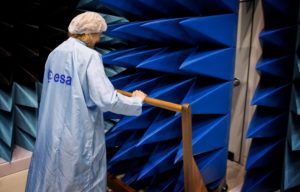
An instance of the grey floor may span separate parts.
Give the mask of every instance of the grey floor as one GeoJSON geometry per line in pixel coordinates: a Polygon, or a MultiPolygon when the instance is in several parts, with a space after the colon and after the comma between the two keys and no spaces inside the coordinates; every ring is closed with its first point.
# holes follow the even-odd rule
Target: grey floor
{"type": "Polygon", "coordinates": [[[245,170],[243,166],[237,163],[232,161],[228,161],[227,164],[227,171],[226,180],[229,188],[229,192],[239,192],[243,183],[244,178],[245,174],[245,170]]]}

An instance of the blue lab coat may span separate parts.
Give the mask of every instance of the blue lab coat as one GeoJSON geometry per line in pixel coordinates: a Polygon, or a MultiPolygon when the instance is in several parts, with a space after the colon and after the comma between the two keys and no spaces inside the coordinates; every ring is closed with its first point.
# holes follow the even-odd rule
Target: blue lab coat
{"type": "Polygon", "coordinates": [[[141,114],[142,108],[142,99],[135,97],[126,97],[116,92],[113,86],[105,74],[101,57],[98,52],[88,47],[82,42],[73,38],[69,38],[50,53],[46,63],[43,82],[43,87],[39,112],[37,138],[28,175],[26,190],[28,192],[66,192],[89,191],[102,192],[106,191],[106,153],[104,133],[104,125],[103,112],[109,111],[120,114],[129,115],[137,115],[141,114]]]}

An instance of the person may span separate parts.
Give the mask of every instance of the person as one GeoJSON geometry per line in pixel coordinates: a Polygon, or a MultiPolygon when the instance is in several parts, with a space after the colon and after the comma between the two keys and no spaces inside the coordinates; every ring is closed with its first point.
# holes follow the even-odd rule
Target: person
{"type": "Polygon", "coordinates": [[[39,110],[37,137],[29,170],[26,188],[26,192],[73,192],[82,191],[103,192],[107,190],[106,177],[106,153],[104,131],[104,124],[103,113],[107,111],[125,115],[136,116],[141,114],[143,101],[146,96],[141,90],[134,91],[132,97],[128,97],[118,93],[113,86],[105,74],[100,54],[92,48],[99,42],[101,33],[106,30],[107,26],[104,19],[97,13],[91,12],[86,12],[76,16],[71,22],[68,28],[70,37],[51,52],[48,57],[45,67],[41,100],[39,110]]]}

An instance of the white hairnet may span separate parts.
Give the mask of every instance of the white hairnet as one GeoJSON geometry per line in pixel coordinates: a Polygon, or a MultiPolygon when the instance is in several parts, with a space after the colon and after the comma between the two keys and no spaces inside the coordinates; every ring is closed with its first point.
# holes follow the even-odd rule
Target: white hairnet
{"type": "Polygon", "coordinates": [[[105,21],[101,15],[97,13],[93,12],[87,12],[80,14],[73,18],[69,25],[68,30],[70,33],[75,34],[85,34],[98,33],[106,31],[107,27],[107,25],[105,21]]]}

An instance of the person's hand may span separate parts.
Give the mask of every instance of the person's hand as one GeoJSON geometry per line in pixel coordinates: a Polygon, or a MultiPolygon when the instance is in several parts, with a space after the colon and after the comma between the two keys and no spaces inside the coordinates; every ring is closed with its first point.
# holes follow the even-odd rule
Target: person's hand
{"type": "Polygon", "coordinates": [[[144,100],[147,95],[143,92],[139,90],[135,90],[132,94],[132,96],[138,97],[141,98],[144,102],[144,100]]]}

